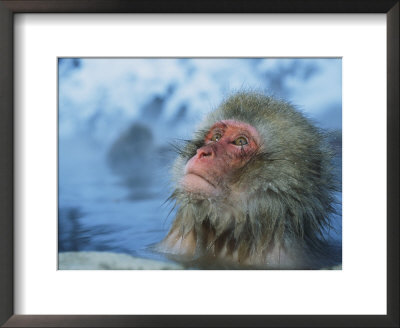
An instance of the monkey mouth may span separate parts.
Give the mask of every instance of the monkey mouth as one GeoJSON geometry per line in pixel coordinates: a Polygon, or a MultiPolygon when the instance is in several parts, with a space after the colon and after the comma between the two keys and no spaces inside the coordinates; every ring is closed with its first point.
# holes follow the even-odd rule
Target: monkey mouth
{"type": "Polygon", "coordinates": [[[187,192],[196,194],[212,196],[212,195],[216,195],[218,189],[217,186],[208,179],[202,175],[196,172],[191,171],[186,173],[182,181],[182,186],[187,192]]]}
{"type": "Polygon", "coordinates": [[[197,173],[192,172],[188,172],[186,175],[186,176],[189,175],[193,175],[198,177],[202,179],[208,183],[210,185],[215,188],[216,188],[216,185],[214,184],[209,180],[203,176],[197,173]]]}

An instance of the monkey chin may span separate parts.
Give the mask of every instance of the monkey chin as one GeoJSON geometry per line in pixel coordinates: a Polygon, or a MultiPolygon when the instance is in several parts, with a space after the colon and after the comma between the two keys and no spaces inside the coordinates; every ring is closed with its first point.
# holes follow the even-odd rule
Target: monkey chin
{"type": "Polygon", "coordinates": [[[219,195],[219,190],[214,184],[204,177],[196,173],[189,172],[191,173],[186,173],[184,177],[181,182],[181,187],[187,192],[198,196],[209,197],[214,197],[219,195]]]}

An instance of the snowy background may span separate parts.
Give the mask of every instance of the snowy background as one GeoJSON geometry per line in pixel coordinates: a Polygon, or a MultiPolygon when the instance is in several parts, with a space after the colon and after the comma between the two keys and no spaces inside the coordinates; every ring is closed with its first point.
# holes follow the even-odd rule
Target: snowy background
{"type": "MultiPolygon", "coordinates": [[[[58,80],[59,94],[58,118],[59,146],[59,252],[89,250],[127,253],[136,256],[162,260],[166,260],[160,255],[148,250],[148,246],[161,240],[169,229],[174,213],[169,214],[171,207],[166,201],[172,189],[169,179],[169,172],[175,156],[171,143],[181,139],[188,139],[205,114],[217,107],[224,97],[236,90],[250,89],[264,92],[289,101],[321,127],[336,132],[334,146],[338,153],[334,164],[341,169],[342,68],[340,59],[170,59],[92,59],[64,58],[59,60],[58,80]]],[[[341,216],[335,218],[337,230],[332,237],[341,240],[341,216]]]]}

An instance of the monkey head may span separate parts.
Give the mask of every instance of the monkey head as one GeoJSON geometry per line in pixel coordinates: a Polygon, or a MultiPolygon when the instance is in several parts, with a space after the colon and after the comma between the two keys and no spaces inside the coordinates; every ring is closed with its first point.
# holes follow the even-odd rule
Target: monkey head
{"type": "Polygon", "coordinates": [[[322,234],[329,225],[329,214],[334,212],[332,205],[336,188],[331,170],[331,153],[324,139],[324,134],[290,104],[261,94],[242,92],[230,97],[212,113],[208,115],[196,134],[181,148],[174,166],[175,189],[171,197],[178,207],[177,216],[169,233],[163,243],[165,250],[194,257],[209,255],[219,258],[229,258],[234,262],[257,264],[281,262],[282,253],[288,259],[321,247],[322,234]]]}

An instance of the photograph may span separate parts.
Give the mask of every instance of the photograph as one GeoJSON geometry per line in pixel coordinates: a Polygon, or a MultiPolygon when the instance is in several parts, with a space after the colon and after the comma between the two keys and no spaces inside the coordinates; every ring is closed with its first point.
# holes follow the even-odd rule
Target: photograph
{"type": "Polygon", "coordinates": [[[205,327],[394,327],[399,325],[399,244],[399,135],[399,0],[357,0],[349,2],[315,1],[231,1],[227,2],[139,1],[0,0],[0,91],[0,174],[0,218],[0,327],[140,327],[144,326],[205,327]]]}
{"type": "Polygon", "coordinates": [[[342,270],[342,59],[334,57],[324,58],[235,58],[191,57],[167,58],[134,58],[58,57],[58,270],[342,270]]]}

